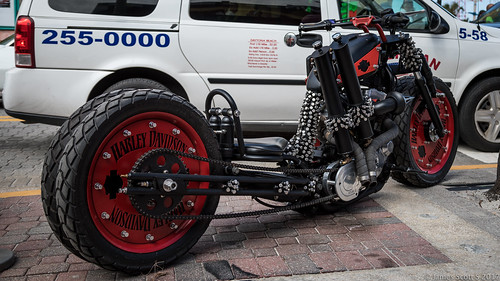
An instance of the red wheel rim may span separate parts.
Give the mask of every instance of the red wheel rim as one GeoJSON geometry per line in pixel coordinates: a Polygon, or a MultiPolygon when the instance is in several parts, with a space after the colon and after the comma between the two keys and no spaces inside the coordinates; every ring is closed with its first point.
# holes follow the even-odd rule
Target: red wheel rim
{"type": "Polygon", "coordinates": [[[439,116],[442,121],[444,128],[448,133],[441,139],[433,131],[432,123],[427,109],[420,110],[423,106],[423,101],[421,97],[418,97],[414,105],[411,117],[410,130],[410,140],[412,156],[416,164],[422,171],[426,171],[430,174],[435,174],[442,170],[450,156],[454,141],[454,117],[451,105],[445,95],[438,90],[438,97],[432,99],[438,110],[439,116]]]}
{"type": "MultiPolygon", "coordinates": [[[[103,187],[106,177],[114,170],[120,175],[129,173],[135,162],[145,153],[153,149],[165,147],[186,152],[193,152],[197,155],[207,157],[206,150],[202,141],[195,129],[182,119],[174,115],[162,112],[149,112],[136,115],[125,120],[113,129],[102,142],[93,158],[87,181],[87,204],[94,224],[103,237],[113,245],[123,250],[136,253],[146,253],[158,251],[171,245],[184,236],[195,223],[195,220],[178,220],[170,221],[150,218],[141,214],[133,207],[128,196],[123,194],[117,194],[115,199],[111,199],[103,187]]],[[[184,196],[174,212],[185,215],[197,215],[201,213],[207,196],[184,196]]],[[[209,163],[197,161],[189,158],[180,158],[191,174],[209,175],[209,163]]],[[[209,188],[209,183],[202,183],[190,182],[186,188],[209,188]]],[[[122,186],[126,187],[126,180],[122,186]]]]}

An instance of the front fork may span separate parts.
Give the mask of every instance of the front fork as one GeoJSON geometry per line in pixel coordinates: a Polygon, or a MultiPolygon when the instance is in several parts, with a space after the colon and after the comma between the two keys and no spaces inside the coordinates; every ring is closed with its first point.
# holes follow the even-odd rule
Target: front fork
{"type": "Polygon", "coordinates": [[[436,93],[436,88],[433,79],[432,73],[429,67],[425,58],[422,58],[423,63],[421,72],[414,72],[414,75],[417,86],[419,88],[420,92],[428,110],[431,120],[434,125],[435,130],[437,135],[442,139],[445,135],[445,131],[437,109],[432,100],[432,98],[436,93]]]}

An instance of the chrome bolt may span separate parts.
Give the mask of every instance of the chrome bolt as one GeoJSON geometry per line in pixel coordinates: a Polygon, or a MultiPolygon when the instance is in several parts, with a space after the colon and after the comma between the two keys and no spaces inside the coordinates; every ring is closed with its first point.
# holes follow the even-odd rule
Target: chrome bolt
{"type": "Polygon", "coordinates": [[[103,185],[99,183],[95,183],[94,187],[96,191],[97,190],[102,190],[103,186],[103,185]]]}
{"type": "Polygon", "coordinates": [[[153,129],[157,127],[157,124],[155,122],[151,121],[152,122],[148,122],[150,123],[148,124],[151,129],[153,129]]]}
{"type": "Polygon", "coordinates": [[[123,136],[128,137],[129,137],[133,134],[128,130],[124,130],[123,132],[123,136]]]}
{"type": "Polygon", "coordinates": [[[173,180],[169,178],[170,179],[166,179],[163,183],[163,188],[166,192],[170,192],[176,190],[177,188],[177,183],[173,180]]]}
{"type": "Polygon", "coordinates": [[[418,162],[423,163],[424,162],[423,159],[418,159],[418,162]]]}
{"type": "Polygon", "coordinates": [[[178,229],[178,225],[174,224],[176,223],[171,223],[170,226],[171,229],[174,230],[178,229]]]}
{"type": "Polygon", "coordinates": [[[190,147],[189,149],[188,147],[188,151],[191,155],[192,154],[196,153],[196,149],[192,147],[190,147]]]}
{"type": "Polygon", "coordinates": [[[429,163],[425,165],[428,167],[431,168],[432,166],[433,165],[429,163]]]}
{"type": "Polygon", "coordinates": [[[172,134],[175,135],[179,135],[180,134],[180,130],[176,128],[175,127],[172,131],[172,134]]]}
{"type": "Polygon", "coordinates": [[[110,218],[110,215],[106,212],[102,212],[101,214],[101,218],[106,220],[110,218]]]}
{"type": "Polygon", "coordinates": [[[147,234],[145,238],[146,238],[147,241],[153,241],[154,240],[154,236],[151,234],[147,234]]]}
{"type": "Polygon", "coordinates": [[[107,152],[104,152],[103,155],[103,159],[110,159],[111,158],[111,154],[107,152]]]}
{"type": "Polygon", "coordinates": [[[127,231],[123,230],[121,233],[121,237],[125,238],[129,237],[129,233],[127,231]]]}
{"type": "Polygon", "coordinates": [[[436,159],[435,160],[437,163],[441,163],[442,160],[440,159],[436,159]]]}
{"type": "Polygon", "coordinates": [[[190,200],[186,202],[187,206],[190,208],[194,207],[194,202],[190,200]]]}

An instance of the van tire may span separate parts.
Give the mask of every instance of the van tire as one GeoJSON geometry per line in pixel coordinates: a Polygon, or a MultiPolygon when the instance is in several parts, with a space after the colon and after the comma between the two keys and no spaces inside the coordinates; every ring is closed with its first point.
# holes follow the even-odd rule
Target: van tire
{"type": "Polygon", "coordinates": [[[496,119],[497,114],[496,113],[500,108],[500,104],[496,104],[495,108],[491,108],[491,104],[488,98],[497,96],[495,100],[500,100],[500,77],[492,77],[482,80],[475,84],[465,93],[464,98],[461,102],[459,118],[460,130],[468,133],[461,136],[464,142],[470,146],[482,151],[493,152],[498,152],[500,149],[500,136],[495,136],[495,141],[487,140],[484,135],[487,129],[496,123],[500,121],[496,119]],[[481,108],[487,115],[484,117],[490,119],[490,121],[476,124],[476,113],[481,108]]]}
{"type": "Polygon", "coordinates": [[[160,83],[156,81],[150,79],[142,78],[127,78],[129,79],[122,80],[112,85],[105,90],[104,93],[107,93],[115,90],[122,89],[152,89],[165,90],[169,90],[167,87],[160,83]]]}
{"type": "Polygon", "coordinates": [[[55,197],[55,186],[58,169],[62,156],[64,150],[74,130],[90,112],[94,110],[98,106],[112,97],[121,94],[123,91],[114,91],[110,93],[101,95],[89,101],[75,111],[63,124],[59,129],[51,142],[48,150],[46,154],[42,170],[41,187],[41,194],[43,209],[49,225],[60,242],[65,246],[73,253],[80,256],[78,252],[72,247],[62,229],[61,223],[57,214],[57,209],[55,197]]]}

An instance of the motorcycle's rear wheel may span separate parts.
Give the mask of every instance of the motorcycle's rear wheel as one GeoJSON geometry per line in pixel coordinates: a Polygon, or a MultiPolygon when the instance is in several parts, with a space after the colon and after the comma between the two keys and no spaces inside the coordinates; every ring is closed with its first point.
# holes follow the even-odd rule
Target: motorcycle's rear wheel
{"type": "MultiPolygon", "coordinates": [[[[218,144],[213,133],[202,114],[193,106],[185,100],[169,92],[152,90],[133,90],[111,98],[90,112],[80,125],[75,129],[63,152],[56,183],[56,199],[59,217],[64,233],[73,247],[85,259],[108,269],[119,270],[132,274],[149,271],[153,267],[161,266],[185,254],[198,240],[208,227],[209,220],[165,220],[149,217],[138,211],[126,194],[110,190],[110,185],[105,184],[109,180],[114,180],[126,187],[127,183],[118,176],[129,173],[138,159],[149,151],[164,147],[215,159],[220,159],[218,144]]],[[[163,204],[164,209],[173,209],[174,213],[184,215],[213,214],[216,210],[219,198],[215,196],[186,196],[174,199],[159,196],[149,200],[140,200],[138,204],[145,208],[150,208],[150,204],[163,204]]],[[[193,159],[174,156],[158,157],[153,159],[156,166],[168,165],[159,162],[170,162],[169,172],[184,172],[203,175],[218,173],[217,168],[210,164],[193,159]]],[[[185,188],[211,188],[208,183],[191,183],[185,188]]]]}
{"type": "Polygon", "coordinates": [[[438,78],[434,77],[434,81],[437,89],[438,94],[436,98],[432,98],[434,104],[438,110],[439,116],[447,133],[441,139],[435,132],[428,111],[422,98],[418,93],[414,77],[410,76],[399,78],[396,90],[407,96],[415,97],[409,106],[406,107],[405,111],[396,117],[395,121],[398,125],[400,129],[399,135],[395,141],[394,155],[397,166],[410,168],[415,171],[421,171],[426,173],[392,171],[392,177],[397,181],[407,185],[412,185],[418,187],[428,187],[437,184],[443,180],[452,166],[456,153],[459,141],[457,105],[449,88],[443,81],[438,78]]]}
{"type": "Polygon", "coordinates": [[[65,147],[71,137],[73,131],[91,111],[98,107],[101,103],[116,95],[120,94],[122,90],[119,90],[101,95],[89,101],[75,111],[63,124],[59,129],[51,142],[48,150],[46,154],[42,170],[41,187],[41,192],[42,204],[46,217],[48,223],[55,235],[64,246],[74,254],[79,255],[79,253],[74,249],[64,233],[57,213],[57,208],[55,196],[56,188],[55,187],[59,164],[65,147]]]}

